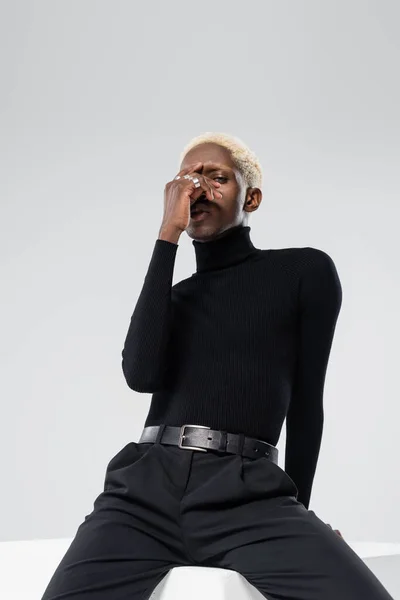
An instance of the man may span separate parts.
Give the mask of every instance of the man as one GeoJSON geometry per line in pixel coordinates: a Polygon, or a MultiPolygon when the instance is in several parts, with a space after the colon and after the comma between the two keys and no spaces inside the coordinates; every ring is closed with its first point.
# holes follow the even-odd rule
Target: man
{"type": "Polygon", "coordinates": [[[320,447],[323,425],[323,390],[329,355],[342,299],[341,285],[334,263],[326,252],[312,247],[258,250],[250,241],[248,216],[259,208],[262,199],[260,163],[251,151],[235,137],[212,133],[197,137],[184,150],[180,171],[164,188],[164,216],[141,293],[133,313],[122,353],[122,368],[129,388],[152,395],[150,409],[139,442],[130,442],[107,464],[104,491],[96,498],[93,511],[86,517],[49,584],[43,600],[65,597],[121,600],[147,598],[172,567],[193,565],[218,567],[239,572],[267,598],[306,600],[389,600],[391,596],[353,550],[308,507],[320,447]],[[185,231],[193,241],[197,272],[172,287],[173,271],[180,235],[185,231]],[[286,418],[285,470],[278,467],[277,441],[286,418]]]}

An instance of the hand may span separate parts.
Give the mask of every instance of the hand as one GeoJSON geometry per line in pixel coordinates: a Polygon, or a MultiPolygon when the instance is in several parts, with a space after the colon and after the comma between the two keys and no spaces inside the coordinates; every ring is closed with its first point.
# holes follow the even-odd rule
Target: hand
{"type": "MultiPolygon", "coordinates": [[[[344,539],[340,531],[336,529],[334,530],[332,530],[336,533],[343,539],[344,539]]],[[[330,524],[326,524],[332,529],[333,529],[331,525],[330,524]]]]}
{"type": "Polygon", "coordinates": [[[218,197],[222,197],[222,194],[215,188],[219,188],[221,184],[203,175],[195,170],[202,168],[203,163],[198,162],[182,170],[178,174],[181,179],[174,179],[166,184],[164,191],[164,213],[160,230],[169,230],[175,231],[179,234],[188,228],[191,220],[191,207],[200,196],[205,195],[211,203],[214,199],[214,194],[218,197]],[[189,174],[197,177],[200,185],[197,189],[192,180],[183,178],[189,174]]]}
{"type": "Polygon", "coordinates": [[[342,539],[344,539],[340,531],[336,529],[334,530],[333,531],[339,535],[342,539]]]}

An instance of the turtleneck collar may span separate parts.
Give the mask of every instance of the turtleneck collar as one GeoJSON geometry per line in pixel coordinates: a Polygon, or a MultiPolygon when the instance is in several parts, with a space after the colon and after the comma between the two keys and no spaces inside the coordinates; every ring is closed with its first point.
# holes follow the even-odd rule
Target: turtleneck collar
{"type": "Polygon", "coordinates": [[[201,273],[227,267],[237,263],[241,262],[251,254],[259,252],[250,239],[250,226],[238,225],[227,230],[219,237],[206,242],[192,240],[195,252],[197,273],[201,273]]]}

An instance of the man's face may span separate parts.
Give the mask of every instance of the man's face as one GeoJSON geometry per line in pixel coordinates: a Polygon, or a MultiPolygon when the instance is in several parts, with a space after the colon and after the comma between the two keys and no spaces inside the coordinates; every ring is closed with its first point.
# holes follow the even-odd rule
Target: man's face
{"type": "Polygon", "coordinates": [[[246,194],[245,184],[242,176],[233,162],[228,150],[214,143],[200,144],[187,153],[181,165],[181,169],[185,168],[198,161],[202,163],[202,167],[197,172],[222,184],[217,188],[213,187],[213,190],[218,190],[222,195],[221,199],[216,197],[211,202],[204,192],[199,198],[209,212],[198,221],[191,220],[189,226],[185,231],[193,239],[200,241],[206,241],[214,238],[229,228],[242,224],[247,224],[247,213],[244,209],[246,194]]]}

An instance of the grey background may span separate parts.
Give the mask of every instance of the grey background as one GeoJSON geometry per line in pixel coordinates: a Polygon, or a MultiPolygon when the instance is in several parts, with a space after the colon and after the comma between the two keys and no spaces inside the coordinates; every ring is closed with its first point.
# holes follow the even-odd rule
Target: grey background
{"type": "MultiPolygon", "coordinates": [[[[101,489],[107,463],[127,442],[139,440],[152,395],[135,393],[126,386],[121,369],[121,351],[134,307],[140,293],[162,219],[164,185],[177,174],[181,149],[194,136],[209,130],[236,134],[256,152],[264,168],[263,202],[250,221],[252,242],[259,248],[311,246],[323,249],[333,257],[343,285],[343,301],[325,384],[325,426],[310,508],[350,540],[400,541],[398,450],[399,415],[399,154],[399,3],[387,1],[178,2],[64,1],[10,1],[0,3],[1,212],[0,228],[1,286],[0,387],[1,409],[0,464],[0,540],[71,537],[101,489]]],[[[173,284],[196,271],[192,240],[183,233],[179,243],[173,284]]],[[[283,467],[285,426],[278,444],[283,467]]]]}

